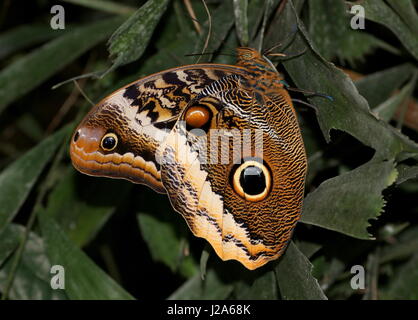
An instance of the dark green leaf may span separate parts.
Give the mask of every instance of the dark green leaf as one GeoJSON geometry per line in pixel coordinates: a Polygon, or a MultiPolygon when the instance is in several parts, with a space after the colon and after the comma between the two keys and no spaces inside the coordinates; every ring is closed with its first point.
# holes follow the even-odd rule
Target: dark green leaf
{"type": "Polygon", "coordinates": [[[238,37],[242,46],[247,46],[248,44],[249,39],[248,30],[248,19],[247,15],[248,5],[248,0],[233,0],[234,7],[235,25],[238,37]]]}
{"type": "Polygon", "coordinates": [[[314,191],[307,196],[304,202],[303,213],[301,221],[310,224],[336,231],[355,237],[362,239],[369,239],[370,237],[366,229],[370,226],[369,219],[374,219],[380,214],[385,203],[381,194],[384,189],[396,181],[397,173],[393,161],[387,161],[377,162],[371,161],[351,171],[331,179],[325,181],[314,191]]]}
{"type": "Polygon", "coordinates": [[[206,244],[202,252],[200,260],[200,272],[202,280],[204,280],[206,275],[207,266],[208,260],[210,256],[211,249],[209,244],[206,244]]]}
{"type": "Polygon", "coordinates": [[[415,254],[412,259],[403,265],[398,268],[396,277],[392,277],[390,282],[387,287],[383,290],[381,290],[380,299],[399,299],[418,300],[418,254],[415,254]]]}
{"type": "Polygon", "coordinates": [[[310,3],[309,8],[309,31],[313,43],[318,50],[326,59],[330,59],[338,55],[343,41],[348,32],[347,20],[346,18],[344,4],[342,0],[318,0],[310,3]]]}
{"type": "Polygon", "coordinates": [[[233,289],[232,284],[225,284],[220,278],[217,272],[212,269],[208,270],[204,281],[201,279],[200,274],[197,274],[191,278],[176,290],[173,294],[168,297],[169,300],[222,300],[227,298],[231,293],[233,289]]]}
{"type": "MultiPolygon", "coordinates": [[[[52,275],[50,272],[50,264],[46,255],[43,240],[31,231],[15,275],[14,281],[8,296],[10,299],[37,300],[66,299],[65,293],[61,290],[56,290],[52,289],[50,283],[52,275]]],[[[17,244],[22,239],[25,229],[18,225],[10,224],[3,232],[0,236],[0,243],[4,241],[10,241],[9,237],[17,244]],[[7,239],[3,238],[7,236],[7,239]]],[[[9,273],[11,272],[11,265],[14,257],[8,260],[0,270],[0,289],[3,290],[8,280],[9,273]]]]}
{"type": "Polygon", "coordinates": [[[170,0],[149,0],[126,21],[117,29],[110,39],[108,46],[109,52],[114,61],[112,68],[113,69],[117,67],[139,59],[145,50],[157,25],[165,11],[170,0]]]}
{"type": "Polygon", "coordinates": [[[17,247],[21,238],[23,234],[22,229],[18,228],[17,226],[13,224],[9,224],[6,228],[5,227],[1,233],[0,231],[0,268],[4,262],[17,247]]]}
{"type": "Polygon", "coordinates": [[[1,34],[0,35],[0,60],[7,56],[13,53],[31,46],[51,39],[58,36],[62,35],[62,33],[66,31],[57,30],[53,30],[48,24],[41,25],[22,25],[13,29],[7,31],[1,34]]]}
{"type": "Polygon", "coordinates": [[[66,33],[29,54],[24,56],[7,67],[0,72],[0,112],[4,110],[6,106],[36,87],[69,63],[108,37],[109,35],[121,21],[121,17],[98,21],[86,26],[80,27],[66,33]]]}
{"type": "Polygon", "coordinates": [[[187,237],[189,234],[189,229],[183,219],[169,206],[169,202],[166,196],[157,194],[148,189],[144,189],[137,201],[141,204],[140,210],[142,211],[137,216],[141,233],[148,246],[151,255],[155,261],[159,261],[165,264],[174,272],[178,272],[185,277],[189,278],[197,273],[198,269],[197,265],[191,256],[184,253],[189,251],[187,237]],[[145,199],[152,200],[147,202],[145,199]]]}
{"type": "Polygon", "coordinates": [[[251,0],[248,6],[248,23],[250,31],[250,38],[252,41],[257,34],[257,31],[260,24],[263,19],[264,13],[264,6],[266,2],[265,0],[251,0]]]}
{"type": "Polygon", "coordinates": [[[25,200],[43,169],[53,155],[58,146],[62,143],[64,138],[68,131],[68,128],[64,128],[48,138],[35,147],[6,168],[0,175],[0,231],[12,220],[25,200]]]}
{"type": "Polygon", "coordinates": [[[319,0],[310,2],[309,7],[309,31],[313,43],[324,58],[330,60],[337,57],[342,62],[347,61],[352,65],[358,60],[364,60],[364,56],[369,53],[374,49],[378,47],[388,48],[386,49],[393,51],[388,45],[369,34],[358,30],[354,30],[350,27],[350,23],[343,0],[319,0]]]}
{"type": "Polygon", "coordinates": [[[40,222],[41,229],[47,252],[51,265],[60,265],[64,267],[65,273],[65,293],[72,299],[90,299],[94,300],[113,299],[119,300],[122,299],[132,299],[132,296],[121,287],[101,269],[90,260],[91,259],[73,243],[68,238],[64,232],[53,218],[48,217],[45,212],[41,210],[38,215],[40,222]]]}
{"type": "MultiPolygon", "coordinates": [[[[180,235],[173,221],[163,221],[152,215],[144,213],[140,213],[137,215],[142,235],[149,248],[151,254],[154,260],[162,262],[168,266],[174,272],[179,269],[184,276],[189,277],[196,274],[197,268],[196,264],[190,256],[184,256],[184,251],[186,243],[186,239],[180,235]]],[[[172,210],[168,210],[163,214],[171,215],[175,214],[172,210]]]]}
{"type": "MultiPolygon", "coordinates": [[[[289,33],[291,25],[297,21],[300,32],[288,49],[290,53],[307,51],[300,57],[284,62],[284,66],[298,87],[309,91],[323,93],[332,97],[332,101],[322,97],[312,97],[308,100],[318,107],[318,120],[323,133],[327,141],[331,140],[329,135],[330,129],[339,129],[349,133],[366,145],[375,149],[377,157],[384,159],[395,158],[400,152],[418,152],[418,146],[396,130],[371,114],[366,100],[360,95],[350,79],[332,64],[324,60],[312,47],[303,25],[295,16],[292,1],[288,1],[282,16],[276,18],[271,28],[282,30],[284,34],[289,33]]],[[[275,43],[279,40],[273,37],[273,32],[269,42],[275,43]]]]}
{"type": "Polygon", "coordinates": [[[117,2],[114,2],[106,0],[62,0],[64,1],[78,5],[81,5],[86,7],[89,8],[98,10],[111,13],[124,15],[128,14],[132,14],[135,10],[134,8],[127,6],[117,2]]]}
{"type": "Polygon", "coordinates": [[[360,94],[367,99],[369,104],[372,109],[387,100],[407,79],[411,77],[415,69],[413,65],[408,64],[404,64],[397,66],[368,75],[354,82],[360,94]]]}
{"type": "MultiPolygon", "coordinates": [[[[381,0],[367,0],[361,3],[366,13],[365,15],[366,19],[376,22],[390,29],[399,39],[408,51],[418,60],[418,39],[417,34],[418,30],[416,29],[417,21],[413,25],[409,25],[401,19],[396,12],[383,1],[381,0]]],[[[406,4],[409,0],[403,0],[404,4],[395,5],[398,12],[405,16],[407,21],[412,19],[415,20],[417,19],[411,4],[406,4]],[[412,8],[412,12],[406,13],[410,8],[412,8]]],[[[393,5],[394,1],[390,3],[393,5]]]]}
{"type": "Polygon", "coordinates": [[[389,5],[393,8],[411,30],[413,32],[416,34],[418,31],[418,16],[415,8],[416,6],[416,0],[401,0],[403,1],[395,0],[388,0],[389,5]],[[413,1],[415,1],[415,7],[413,2],[413,1]]]}
{"type": "Polygon", "coordinates": [[[398,172],[399,172],[397,181],[395,182],[398,184],[400,184],[410,179],[414,179],[418,178],[418,166],[411,166],[403,164],[402,164],[397,167],[398,172]]]}
{"type": "Polygon", "coordinates": [[[383,120],[387,122],[391,120],[396,111],[399,107],[404,105],[411,96],[415,87],[416,81],[416,76],[414,76],[405,87],[401,89],[400,92],[391,97],[390,98],[373,109],[373,113],[375,113],[378,118],[383,120]]]}
{"type": "Polygon", "coordinates": [[[286,300],[326,300],[327,298],[320,287],[317,280],[312,275],[312,265],[309,261],[299,250],[293,242],[290,242],[285,254],[280,259],[274,271],[276,275],[280,292],[282,298],[286,300]]]}
{"type": "Polygon", "coordinates": [[[414,226],[408,228],[402,232],[397,238],[396,242],[389,245],[384,246],[380,251],[379,258],[379,263],[382,264],[388,263],[392,261],[401,261],[409,258],[417,252],[418,252],[418,226],[414,226]]]}
{"type": "Polygon", "coordinates": [[[251,279],[250,283],[246,283],[249,281],[240,281],[236,287],[234,291],[237,299],[242,300],[274,300],[278,299],[278,289],[276,277],[274,271],[268,271],[263,273],[259,273],[251,279]]]}
{"type": "MultiPolygon", "coordinates": [[[[232,27],[234,23],[233,6],[232,1],[223,1],[211,14],[211,34],[209,34],[210,38],[208,47],[206,48],[205,52],[213,52],[219,49],[225,40],[232,27]]],[[[196,52],[200,52],[204,49],[204,45],[207,39],[209,31],[209,24],[208,22],[204,24],[205,28],[204,28],[199,40],[196,45],[195,50],[196,52]]]]}
{"type": "Polygon", "coordinates": [[[71,166],[68,169],[64,177],[54,189],[49,197],[46,212],[49,216],[54,217],[68,236],[77,246],[82,247],[95,237],[96,233],[101,229],[118,205],[125,201],[129,194],[128,192],[132,185],[126,182],[107,179],[103,179],[97,184],[95,180],[83,177],[71,166]],[[118,195],[116,198],[111,195],[118,195]],[[90,192],[94,189],[94,193],[90,192]]]}

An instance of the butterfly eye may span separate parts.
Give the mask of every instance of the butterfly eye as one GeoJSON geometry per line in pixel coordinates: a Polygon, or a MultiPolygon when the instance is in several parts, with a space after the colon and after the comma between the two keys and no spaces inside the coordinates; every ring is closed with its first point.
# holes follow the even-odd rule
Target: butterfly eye
{"type": "Polygon", "coordinates": [[[107,151],[111,151],[117,146],[118,140],[117,136],[113,133],[108,133],[102,138],[101,142],[101,146],[103,150],[107,151]]]}
{"type": "Polygon", "coordinates": [[[208,122],[210,118],[210,112],[206,107],[202,106],[192,106],[186,111],[185,118],[187,125],[193,128],[200,128],[206,125],[208,122]]]}
{"type": "Polygon", "coordinates": [[[246,161],[237,168],[233,174],[233,187],[235,192],[243,198],[250,201],[260,201],[264,199],[268,194],[270,190],[271,182],[271,176],[269,171],[265,165],[257,161],[246,161]]]}

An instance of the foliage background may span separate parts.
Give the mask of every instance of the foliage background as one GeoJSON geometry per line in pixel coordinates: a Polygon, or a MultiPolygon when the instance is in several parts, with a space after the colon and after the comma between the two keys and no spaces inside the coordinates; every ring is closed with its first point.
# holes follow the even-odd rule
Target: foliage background
{"type": "Polygon", "coordinates": [[[5,0],[0,6],[0,291],[4,299],[370,299],[418,299],[418,144],[418,115],[416,97],[418,35],[417,2],[410,0],[366,0],[357,2],[365,7],[366,30],[351,30],[349,9],[356,2],[338,0],[267,0],[207,1],[211,24],[202,1],[158,0],[140,1],[70,0],[57,2],[65,7],[66,30],[52,30],[49,25],[53,2],[45,0],[25,2],[24,11],[21,3],[5,0]],[[286,253],[281,259],[253,272],[247,271],[236,262],[222,262],[205,245],[205,241],[192,236],[181,217],[172,210],[166,197],[129,182],[84,176],[74,170],[68,158],[68,141],[73,128],[90,107],[88,99],[96,102],[121,86],[143,76],[171,67],[204,61],[234,64],[233,49],[239,44],[267,48],[283,42],[277,50],[295,56],[279,66],[291,86],[328,94],[333,100],[292,93],[294,98],[313,104],[316,111],[296,102],[309,161],[303,216],[286,253]],[[50,266],[55,264],[64,265],[66,272],[66,290],[51,290],[50,266]],[[352,265],[363,265],[366,271],[366,290],[353,290],[350,286],[352,265]],[[58,83],[88,73],[101,77],[83,77],[52,89],[58,83]],[[185,54],[201,52],[208,38],[206,51],[216,54],[190,57],[185,54]],[[190,18],[186,4],[192,5],[196,20],[190,18]],[[355,81],[351,81],[339,68],[344,68],[355,81]]]}

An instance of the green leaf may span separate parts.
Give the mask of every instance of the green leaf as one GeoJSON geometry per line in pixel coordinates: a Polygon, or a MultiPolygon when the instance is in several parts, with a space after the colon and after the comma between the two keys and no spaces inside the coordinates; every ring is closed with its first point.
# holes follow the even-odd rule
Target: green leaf
{"type": "Polygon", "coordinates": [[[320,287],[318,281],[312,275],[312,265],[309,261],[299,250],[293,242],[290,242],[285,254],[280,259],[274,271],[276,275],[281,296],[285,300],[326,300],[327,298],[320,287]]]}
{"type": "MultiPolygon", "coordinates": [[[[149,248],[149,249],[154,261],[159,261],[165,263],[174,272],[180,269],[180,271],[184,276],[189,277],[195,274],[197,268],[195,263],[190,256],[184,256],[183,251],[185,247],[185,238],[180,238],[173,223],[161,221],[151,215],[143,213],[137,215],[142,235],[149,248]]],[[[169,212],[166,214],[173,214],[175,213],[169,212]]]]}
{"type": "Polygon", "coordinates": [[[236,31],[239,39],[242,46],[247,46],[249,41],[248,28],[248,19],[247,15],[248,5],[248,0],[233,0],[234,9],[235,23],[236,31]]]}
{"type": "Polygon", "coordinates": [[[62,35],[65,31],[59,30],[54,30],[47,24],[37,25],[39,24],[34,24],[30,25],[22,25],[12,29],[8,30],[0,35],[0,59],[2,59],[9,55],[18,51],[29,47],[36,44],[49,40],[58,36],[62,35]]]}
{"type": "MultiPolygon", "coordinates": [[[[283,31],[279,34],[289,34],[292,25],[297,23],[300,31],[293,42],[286,51],[291,52],[306,52],[299,57],[284,62],[284,67],[298,87],[313,92],[323,93],[330,96],[333,100],[322,97],[310,97],[309,101],[318,108],[318,120],[322,131],[327,141],[330,141],[330,129],[337,129],[347,132],[359,140],[364,144],[376,149],[376,157],[383,159],[392,159],[402,152],[418,153],[418,145],[392,127],[376,118],[370,111],[367,101],[361,96],[351,80],[340,70],[330,63],[324,60],[312,47],[302,23],[295,15],[292,1],[288,1],[282,15],[276,18],[270,28],[283,31]]],[[[279,42],[277,33],[272,33],[268,43],[275,43],[279,42]]]]}
{"type": "Polygon", "coordinates": [[[20,230],[16,225],[12,224],[9,224],[6,228],[5,227],[1,233],[0,231],[0,268],[4,262],[17,247],[20,239],[22,236],[21,228],[20,230]]]}
{"type": "Polygon", "coordinates": [[[373,109],[373,113],[375,113],[378,118],[383,120],[383,121],[387,122],[392,119],[393,116],[398,108],[403,105],[412,94],[415,86],[417,77],[415,75],[409,82],[408,84],[404,86],[398,94],[394,95],[384,102],[379,105],[373,109]]]}
{"type": "Polygon", "coordinates": [[[238,300],[274,300],[278,299],[278,287],[276,277],[274,271],[270,270],[262,273],[258,272],[253,272],[252,274],[256,273],[252,279],[244,279],[236,284],[234,292],[238,300]]]}
{"type": "Polygon", "coordinates": [[[319,0],[310,2],[309,7],[309,31],[313,43],[318,50],[325,59],[330,60],[338,57],[341,62],[348,61],[352,66],[357,60],[361,61],[364,60],[364,56],[376,48],[381,47],[391,51],[394,49],[382,41],[367,33],[358,30],[354,30],[350,27],[349,18],[346,12],[344,1],[340,0],[319,0]]]}
{"type": "MultiPolygon", "coordinates": [[[[400,1],[406,3],[396,5],[396,9],[402,14],[402,18],[389,6],[383,0],[366,0],[361,3],[366,13],[365,15],[366,19],[376,22],[391,30],[398,38],[409,52],[418,60],[418,39],[417,34],[418,30],[416,28],[417,23],[415,21],[414,25],[409,25],[401,19],[406,18],[408,22],[411,19],[416,20],[416,13],[411,4],[406,4],[407,0],[400,1]],[[411,8],[413,8],[411,12],[406,13],[411,8]]],[[[390,3],[394,5],[394,0],[390,3]]]]}
{"type": "Polygon", "coordinates": [[[397,167],[398,173],[399,171],[397,182],[396,180],[396,184],[400,184],[408,180],[418,178],[418,166],[411,166],[403,164],[401,164],[397,167]]]}
{"type": "Polygon", "coordinates": [[[355,84],[360,94],[365,98],[372,109],[387,100],[407,79],[411,77],[416,68],[410,64],[404,64],[387,69],[370,74],[359,80],[355,81],[355,84]]]}
{"type": "Polygon", "coordinates": [[[105,1],[101,0],[61,0],[63,1],[74,4],[84,6],[91,9],[94,9],[115,14],[125,15],[134,13],[135,9],[129,6],[124,5],[117,2],[113,2],[108,0],[105,1]]]}
{"type": "Polygon", "coordinates": [[[51,193],[48,199],[48,204],[46,208],[46,214],[51,217],[54,217],[73,243],[80,247],[84,246],[92,240],[113,213],[118,205],[124,202],[129,194],[129,191],[132,186],[129,182],[107,179],[100,179],[100,181],[82,176],[71,166],[67,170],[64,177],[51,193]],[[117,198],[110,196],[118,194],[117,198]],[[90,190],[95,190],[94,194],[90,190]]]}
{"type": "Polygon", "coordinates": [[[309,194],[304,201],[303,212],[301,222],[318,226],[343,233],[361,239],[371,239],[366,229],[370,226],[369,219],[375,218],[380,214],[385,203],[382,196],[382,191],[396,180],[397,172],[393,161],[371,161],[351,171],[325,181],[314,191],[309,194]]]}
{"type": "MultiPolygon", "coordinates": [[[[379,252],[379,263],[382,264],[388,263],[392,261],[404,261],[414,255],[418,250],[418,228],[416,225],[406,229],[396,238],[396,242],[390,244],[383,247],[379,252]]],[[[391,238],[393,239],[393,235],[391,238]]]]}
{"type": "Polygon", "coordinates": [[[346,18],[344,4],[342,0],[318,0],[310,3],[309,8],[309,33],[311,36],[312,42],[324,58],[330,59],[339,54],[340,48],[344,39],[348,32],[347,20],[346,18]]]}
{"type": "Polygon", "coordinates": [[[190,255],[186,256],[184,254],[187,245],[187,236],[189,232],[186,224],[180,216],[169,207],[168,201],[161,201],[162,197],[167,197],[164,195],[158,195],[149,190],[143,190],[141,197],[142,200],[137,201],[142,204],[148,202],[144,199],[152,199],[152,205],[141,205],[141,211],[137,216],[138,221],[142,236],[147,244],[151,255],[154,261],[160,261],[169,267],[173,273],[178,271],[184,276],[188,278],[196,274],[198,269],[196,263],[190,255]]]}
{"type": "Polygon", "coordinates": [[[252,40],[256,37],[259,25],[263,19],[264,14],[265,10],[264,6],[266,2],[265,0],[253,0],[249,2],[247,13],[248,11],[248,23],[250,31],[250,39],[252,40]]]}
{"type": "Polygon", "coordinates": [[[172,294],[167,298],[170,300],[222,300],[227,298],[231,293],[233,289],[233,284],[225,284],[221,279],[218,273],[213,270],[214,269],[209,269],[204,280],[201,279],[200,274],[197,274],[191,278],[187,281],[181,286],[172,294]]]}
{"type": "Polygon", "coordinates": [[[45,242],[47,252],[51,265],[60,265],[64,267],[65,273],[65,293],[72,299],[81,299],[98,300],[113,299],[117,300],[126,299],[132,299],[134,298],[121,287],[101,269],[83,252],[73,243],[69,240],[67,236],[54,219],[47,216],[45,212],[41,210],[38,214],[43,238],[45,242]]]}
{"type": "Polygon", "coordinates": [[[68,132],[68,128],[66,127],[49,137],[8,166],[0,175],[0,232],[14,217],[24,202],[43,169],[51,158],[59,145],[63,143],[64,138],[68,132]]]}
{"type": "Polygon", "coordinates": [[[402,152],[418,152],[418,146],[396,130],[371,114],[366,100],[360,95],[350,79],[344,74],[322,58],[312,47],[302,24],[297,18],[290,0],[282,15],[276,18],[277,23],[272,25],[272,28],[283,30],[284,34],[290,31],[288,25],[297,22],[301,33],[290,46],[288,52],[299,52],[306,50],[305,54],[297,58],[284,63],[285,67],[298,87],[315,92],[320,92],[332,96],[333,101],[321,97],[309,98],[310,102],[318,107],[318,119],[324,135],[328,141],[330,129],[339,129],[349,133],[366,145],[373,147],[376,151],[373,162],[364,165],[348,173],[324,182],[319,188],[307,197],[304,206],[302,221],[364,239],[369,238],[366,230],[369,218],[374,218],[380,213],[384,203],[381,194],[382,190],[392,183],[396,177],[396,171],[393,162],[384,159],[393,159],[402,152]]]}
{"type": "Polygon", "coordinates": [[[38,142],[43,139],[44,135],[43,129],[41,125],[33,115],[29,113],[24,113],[18,120],[16,124],[17,124],[18,127],[22,132],[33,140],[38,142]]]}
{"type": "MultiPolygon", "coordinates": [[[[9,293],[8,298],[15,300],[40,300],[63,299],[67,298],[65,294],[62,290],[56,290],[52,289],[50,283],[51,279],[50,266],[45,251],[43,241],[36,233],[31,232],[25,247],[23,251],[21,260],[16,272],[13,284],[9,293]]],[[[0,243],[7,242],[11,239],[17,246],[25,231],[24,227],[14,224],[10,224],[3,232],[0,236],[0,243]]],[[[3,291],[8,280],[9,273],[11,272],[11,265],[14,258],[10,258],[0,269],[0,290],[3,291]]]]}
{"type": "Polygon", "coordinates": [[[313,242],[300,240],[299,239],[295,239],[294,242],[295,244],[302,253],[303,254],[308,258],[312,257],[317,251],[321,249],[322,245],[313,242]]]}
{"type": "Polygon", "coordinates": [[[210,256],[211,249],[209,244],[207,243],[202,251],[202,252],[200,260],[200,272],[202,280],[204,280],[205,279],[208,261],[208,260],[210,256]]]}
{"type": "Polygon", "coordinates": [[[92,23],[86,26],[80,27],[68,32],[56,39],[49,42],[45,45],[24,56],[3,69],[0,73],[0,113],[10,104],[39,85],[66,65],[108,37],[109,35],[121,21],[120,17],[117,18],[107,19],[92,23]]]}
{"type": "Polygon", "coordinates": [[[117,67],[139,59],[145,50],[157,25],[165,11],[170,0],[149,0],[126,21],[118,28],[109,40],[108,45],[108,49],[113,61],[113,65],[111,69],[115,69],[117,67]]]}
{"type": "Polygon", "coordinates": [[[396,277],[391,277],[390,282],[384,290],[380,290],[380,299],[391,300],[395,299],[404,300],[418,300],[418,254],[415,254],[412,259],[407,262],[398,268],[396,277]]]}
{"type": "MultiPolygon", "coordinates": [[[[397,0],[388,0],[387,2],[393,9],[402,19],[411,30],[413,32],[417,33],[418,31],[418,17],[414,4],[411,0],[405,0],[401,1],[397,0]]],[[[415,3],[416,4],[416,0],[413,0],[415,3]]]]}
{"type": "MultiPolygon", "coordinates": [[[[256,37],[252,42],[252,46],[261,52],[262,51],[262,47],[264,43],[264,37],[266,29],[267,26],[272,14],[276,11],[275,10],[279,4],[279,0],[267,0],[262,2],[263,4],[263,13],[262,22],[260,28],[256,37]]],[[[279,43],[274,43],[273,46],[275,46],[279,43]]],[[[279,11],[281,10],[276,10],[279,11]]]]}
{"type": "MultiPolygon", "coordinates": [[[[214,52],[219,49],[224,42],[228,35],[234,23],[233,2],[231,1],[223,1],[211,14],[211,29],[209,44],[205,51],[206,52],[214,52]]],[[[209,31],[209,24],[210,23],[206,22],[198,42],[196,44],[195,51],[200,53],[204,49],[204,45],[207,39],[209,31]]],[[[210,56],[208,60],[211,60],[210,56]]]]}

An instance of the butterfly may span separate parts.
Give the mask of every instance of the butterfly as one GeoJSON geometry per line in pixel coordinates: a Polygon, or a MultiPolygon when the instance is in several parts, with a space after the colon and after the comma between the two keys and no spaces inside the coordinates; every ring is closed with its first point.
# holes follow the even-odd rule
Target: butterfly
{"type": "Polygon", "coordinates": [[[98,103],[86,116],[75,130],[70,146],[70,155],[75,168],[88,175],[127,179],[132,182],[147,185],[157,192],[167,194],[173,208],[183,216],[194,235],[206,239],[222,260],[238,260],[248,269],[253,270],[282,255],[301,214],[307,165],[306,154],[296,114],[282,76],[268,59],[255,49],[241,47],[237,49],[237,65],[209,64],[187,65],[163,71],[138,80],[118,90],[98,103]]]}

